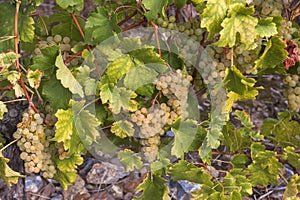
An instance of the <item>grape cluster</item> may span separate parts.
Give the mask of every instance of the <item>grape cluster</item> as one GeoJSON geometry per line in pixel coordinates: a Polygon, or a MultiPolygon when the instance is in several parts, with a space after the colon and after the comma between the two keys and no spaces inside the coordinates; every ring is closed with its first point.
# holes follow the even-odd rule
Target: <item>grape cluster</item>
{"type": "Polygon", "coordinates": [[[281,16],[281,13],[283,9],[282,3],[275,0],[255,0],[250,4],[255,6],[255,9],[258,13],[259,14],[263,16],[270,16],[272,17],[277,16],[281,16]]]}
{"type": "Polygon", "coordinates": [[[252,66],[255,66],[255,62],[258,58],[259,56],[259,52],[261,48],[261,41],[260,41],[256,43],[258,44],[256,48],[252,50],[243,50],[240,45],[234,49],[234,54],[235,52],[234,59],[234,64],[239,68],[242,73],[251,74],[257,74],[257,69],[256,69],[252,66]]]}
{"type": "Polygon", "coordinates": [[[19,157],[25,162],[24,166],[27,173],[37,173],[42,172],[42,175],[46,178],[52,178],[56,172],[54,163],[51,159],[51,155],[48,150],[49,144],[48,137],[45,133],[46,130],[43,121],[44,121],[41,115],[37,113],[30,109],[28,112],[23,113],[23,117],[21,122],[17,124],[17,129],[13,136],[15,139],[19,139],[17,143],[18,146],[22,152],[19,157]]]}
{"type": "Polygon", "coordinates": [[[280,27],[278,29],[278,35],[283,39],[287,40],[291,40],[292,38],[292,34],[297,31],[297,29],[292,27],[292,22],[285,19],[282,19],[280,23],[280,27]]]}
{"type": "MultiPolygon", "coordinates": [[[[45,41],[39,41],[39,42],[34,50],[34,53],[37,55],[42,55],[41,49],[43,49],[49,46],[59,45],[60,50],[64,59],[64,60],[71,56],[71,50],[74,45],[80,45],[80,43],[73,42],[69,37],[63,37],[60,35],[56,35],[54,36],[48,36],[45,41]]],[[[70,62],[71,66],[78,65],[80,58],[74,57],[70,62]]]]}
{"type": "Polygon", "coordinates": [[[202,41],[203,37],[203,32],[204,34],[205,30],[201,28],[200,23],[199,21],[193,21],[188,22],[176,23],[176,19],[175,16],[171,16],[168,18],[159,18],[157,19],[157,23],[160,27],[181,32],[187,36],[191,37],[194,41],[198,41],[198,42],[202,41]]]}
{"type": "MultiPolygon", "coordinates": [[[[297,112],[299,112],[300,110],[300,87],[299,76],[296,74],[290,75],[290,74],[285,77],[284,82],[288,88],[285,92],[286,96],[287,96],[288,104],[291,110],[297,112]]],[[[298,67],[298,74],[300,71],[300,67],[298,67]]]]}
{"type": "Polygon", "coordinates": [[[184,75],[180,69],[175,72],[171,71],[169,73],[165,74],[154,80],[154,84],[156,85],[156,89],[160,91],[163,96],[167,97],[167,101],[159,104],[155,104],[149,108],[143,107],[139,110],[132,114],[131,113],[130,119],[137,127],[137,136],[142,146],[141,150],[144,156],[146,161],[153,162],[157,158],[158,152],[158,147],[160,143],[160,136],[164,135],[165,131],[165,127],[173,124],[176,119],[181,116],[183,119],[188,117],[187,106],[187,102],[189,85],[192,79],[192,77],[188,75],[184,75]]]}

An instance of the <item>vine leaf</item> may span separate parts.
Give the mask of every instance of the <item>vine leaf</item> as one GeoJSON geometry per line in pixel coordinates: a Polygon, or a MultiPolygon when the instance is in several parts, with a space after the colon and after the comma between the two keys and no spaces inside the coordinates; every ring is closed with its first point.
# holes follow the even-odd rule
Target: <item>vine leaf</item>
{"type": "Polygon", "coordinates": [[[269,68],[274,68],[278,65],[282,64],[285,59],[286,59],[288,54],[286,50],[285,51],[286,44],[280,38],[276,37],[272,37],[268,42],[268,43],[263,53],[259,59],[255,61],[255,68],[265,70],[269,68]]]}
{"type": "Polygon", "coordinates": [[[169,170],[168,170],[170,174],[174,180],[175,181],[181,180],[185,180],[196,183],[203,184],[210,186],[213,186],[213,182],[212,184],[211,179],[212,177],[203,170],[200,168],[195,166],[195,165],[184,160],[180,160],[179,162],[169,167],[169,170]]]}
{"type": "Polygon", "coordinates": [[[117,25],[116,20],[114,14],[113,16],[109,16],[106,10],[103,8],[98,7],[96,10],[91,13],[85,25],[85,41],[89,44],[93,45],[101,43],[103,41],[108,38],[112,36],[114,32],[118,33],[122,30],[117,25]]]}
{"type": "Polygon", "coordinates": [[[76,171],[72,171],[68,172],[68,171],[63,172],[58,169],[57,168],[57,172],[55,173],[53,178],[58,181],[59,181],[59,182],[65,191],[66,189],[67,191],[68,186],[75,182],[77,177],[77,173],[76,171]]]}
{"type": "Polygon", "coordinates": [[[225,189],[225,193],[231,193],[231,199],[241,199],[241,197],[252,195],[253,191],[252,190],[252,185],[249,181],[242,169],[234,169],[225,175],[224,180],[222,183],[225,189]],[[236,195],[239,194],[239,196],[236,195]]]}
{"type": "Polygon", "coordinates": [[[4,115],[4,113],[8,112],[8,110],[5,103],[2,101],[0,101],[0,120],[2,120],[4,115]]]}
{"type": "Polygon", "coordinates": [[[83,163],[83,159],[80,155],[76,154],[74,154],[66,158],[62,159],[62,160],[57,157],[55,158],[55,162],[57,166],[58,169],[63,172],[67,172],[65,171],[72,172],[70,171],[76,172],[76,165],[81,165],[83,163]]]}
{"type": "Polygon", "coordinates": [[[100,93],[100,97],[103,104],[107,103],[108,101],[110,102],[112,101],[112,97],[114,88],[114,84],[110,82],[107,76],[103,76],[103,78],[102,76],[99,83],[100,93]]]}
{"type": "Polygon", "coordinates": [[[283,199],[289,199],[293,200],[294,198],[297,199],[296,195],[297,196],[299,194],[300,190],[300,178],[298,174],[294,174],[290,179],[290,180],[284,193],[283,199]]]}
{"type": "Polygon", "coordinates": [[[234,66],[230,66],[232,67],[226,69],[226,77],[224,78],[224,82],[226,86],[226,88],[236,93],[241,95],[245,93],[248,89],[249,87],[253,87],[256,81],[252,78],[247,78],[240,72],[241,71],[234,66]]]}
{"type": "Polygon", "coordinates": [[[79,83],[75,78],[72,73],[66,66],[64,63],[61,53],[57,56],[55,64],[58,69],[57,68],[56,75],[57,79],[61,81],[61,82],[64,87],[69,89],[72,94],[77,94],[81,97],[84,97],[84,94],[82,86],[79,83]]]}
{"type": "Polygon", "coordinates": [[[230,17],[229,18],[225,18],[221,25],[222,25],[223,28],[220,33],[221,35],[219,40],[215,43],[217,46],[224,47],[233,47],[237,42],[237,34],[239,33],[241,43],[245,44],[246,45],[246,49],[249,49],[253,44],[256,38],[256,32],[255,28],[258,23],[258,19],[254,17],[250,16],[254,13],[254,7],[247,7],[246,8],[244,4],[237,3],[239,4],[233,4],[230,8],[228,12],[230,17]]]}
{"type": "Polygon", "coordinates": [[[245,93],[241,95],[232,91],[231,91],[227,94],[228,100],[227,98],[226,103],[224,109],[226,113],[230,113],[232,109],[233,104],[237,101],[242,100],[240,101],[247,100],[254,100],[259,93],[257,89],[253,88],[245,92],[245,93]]]}
{"type": "Polygon", "coordinates": [[[131,99],[137,97],[137,95],[134,91],[130,90],[125,89],[127,88],[121,87],[115,87],[113,91],[112,96],[111,107],[114,114],[116,114],[120,113],[121,109],[122,108],[126,110],[132,111],[132,112],[136,110],[137,109],[137,105],[135,101],[131,99]]]}
{"type": "Polygon", "coordinates": [[[134,198],[136,200],[149,200],[149,197],[154,200],[163,200],[164,196],[167,195],[168,191],[168,189],[166,185],[165,186],[166,180],[156,175],[151,175],[149,172],[145,180],[137,187],[137,191],[143,191],[140,197],[134,198]]]}
{"type": "Polygon", "coordinates": [[[177,156],[178,158],[183,157],[184,153],[188,152],[190,150],[192,142],[194,141],[197,134],[198,128],[197,122],[193,120],[188,120],[184,121],[181,121],[179,122],[177,127],[172,127],[171,129],[174,134],[174,143],[171,150],[171,154],[177,156]]]}
{"type": "Polygon", "coordinates": [[[299,154],[295,152],[295,148],[289,146],[285,148],[284,149],[284,159],[286,159],[290,165],[291,165],[296,169],[300,169],[300,156],[299,154]]]}
{"type": "MultiPolygon", "coordinates": [[[[66,36],[70,38],[72,40],[79,41],[83,40],[82,39],[81,35],[72,18],[69,12],[65,11],[61,11],[60,13],[54,14],[49,17],[49,25],[55,24],[51,29],[52,34],[55,35],[59,34],[66,37],[66,36]]],[[[83,19],[79,18],[77,18],[77,20],[80,26],[83,27],[84,27],[85,22],[83,19]]]]}
{"type": "Polygon", "coordinates": [[[106,73],[111,81],[115,83],[116,82],[121,78],[122,78],[124,74],[125,74],[133,68],[135,67],[135,65],[131,59],[130,56],[126,55],[123,56],[116,59],[107,66],[106,73]]]}
{"type": "Polygon", "coordinates": [[[10,188],[12,184],[17,184],[18,180],[19,177],[25,178],[20,173],[15,171],[10,168],[7,164],[9,161],[10,160],[4,157],[3,156],[1,150],[0,153],[0,178],[2,178],[5,182],[9,188],[10,188]]]}
{"type": "Polygon", "coordinates": [[[124,86],[134,91],[139,88],[147,84],[152,83],[153,83],[153,81],[156,77],[158,74],[156,71],[148,67],[145,66],[142,66],[134,68],[127,73],[124,79],[124,86]]]}
{"type": "Polygon", "coordinates": [[[207,1],[206,7],[203,12],[201,16],[202,16],[201,25],[202,28],[205,28],[209,31],[208,40],[211,40],[213,38],[214,34],[219,33],[222,29],[221,24],[223,20],[226,16],[228,7],[225,1],[212,0],[208,0],[210,1],[207,1]]]}
{"type": "Polygon", "coordinates": [[[76,76],[76,78],[81,85],[83,86],[85,95],[87,96],[94,95],[94,94],[96,90],[96,81],[90,77],[91,70],[88,66],[84,65],[77,68],[78,72],[76,76]]]}
{"type": "Polygon", "coordinates": [[[118,157],[125,168],[126,171],[132,171],[135,169],[133,168],[140,169],[143,165],[143,163],[141,159],[142,158],[137,155],[132,151],[128,149],[124,149],[124,150],[118,152],[118,157]]]}
{"type": "Polygon", "coordinates": [[[75,7],[77,11],[81,11],[84,7],[84,1],[82,0],[56,0],[56,2],[61,8],[66,9],[69,7],[75,7]]]}
{"type": "Polygon", "coordinates": [[[55,137],[50,140],[58,142],[63,142],[64,144],[64,149],[67,150],[71,147],[67,144],[67,141],[70,141],[73,133],[74,127],[74,118],[72,110],[68,109],[69,110],[64,110],[60,109],[56,112],[55,116],[56,116],[58,120],[55,125],[56,129],[55,137]]]}
{"type": "Polygon", "coordinates": [[[296,148],[300,148],[300,140],[298,139],[300,130],[300,126],[298,122],[290,119],[292,119],[292,113],[286,112],[281,112],[279,113],[278,114],[278,120],[270,118],[268,118],[263,121],[262,130],[261,129],[262,134],[266,136],[267,137],[278,145],[282,147],[292,146],[296,148]]]}
{"type": "Polygon", "coordinates": [[[115,122],[114,122],[111,128],[111,132],[115,134],[117,136],[121,138],[132,137],[134,135],[134,131],[135,131],[132,123],[126,120],[120,120],[115,122]]]}
{"type": "Polygon", "coordinates": [[[148,10],[145,14],[146,17],[148,21],[150,21],[156,19],[157,15],[160,14],[164,16],[165,16],[164,7],[168,4],[168,0],[143,0],[142,2],[147,10],[148,10]]]}
{"type": "Polygon", "coordinates": [[[28,80],[29,84],[31,87],[36,89],[39,88],[41,81],[41,79],[43,75],[43,71],[42,71],[38,69],[37,69],[34,71],[33,71],[29,69],[28,70],[28,71],[26,75],[28,80]]]}
{"type": "Polygon", "coordinates": [[[254,126],[250,118],[250,116],[246,111],[236,110],[234,113],[235,116],[242,124],[244,126],[247,128],[252,129],[254,126]]]}
{"type": "Polygon", "coordinates": [[[277,30],[276,24],[273,22],[273,18],[269,17],[270,18],[263,18],[259,20],[257,25],[256,27],[256,31],[259,36],[263,38],[263,37],[267,37],[267,38],[272,36],[278,33],[277,30]]]}
{"type": "Polygon", "coordinates": [[[264,146],[258,143],[252,143],[251,148],[251,157],[253,162],[249,166],[247,170],[251,175],[249,179],[254,186],[256,185],[260,185],[265,187],[270,183],[274,185],[278,184],[279,175],[283,167],[281,163],[280,164],[276,157],[276,153],[271,151],[265,150],[264,146]]]}
{"type": "Polygon", "coordinates": [[[67,89],[62,86],[60,81],[56,79],[55,74],[53,74],[48,81],[45,81],[42,86],[42,93],[45,98],[49,103],[50,105],[55,111],[59,109],[67,109],[70,98],[71,100],[72,94],[68,89],[67,89]]]}

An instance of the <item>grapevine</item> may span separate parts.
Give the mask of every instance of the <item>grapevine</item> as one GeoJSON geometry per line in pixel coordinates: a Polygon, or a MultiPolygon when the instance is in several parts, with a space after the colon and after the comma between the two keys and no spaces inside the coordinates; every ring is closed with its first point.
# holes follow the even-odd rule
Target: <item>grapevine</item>
{"type": "Polygon", "coordinates": [[[122,1],[94,1],[52,0],[50,9],[41,12],[47,1],[0,1],[0,21],[3,26],[0,33],[0,176],[9,188],[29,177],[43,177],[43,183],[56,184],[64,190],[72,190],[80,183],[89,187],[85,192],[94,199],[93,191],[120,199],[177,199],[173,185],[190,184],[194,187],[185,191],[189,199],[262,199],[266,198],[295,199],[300,198],[299,177],[300,125],[299,121],[300,101],[300,67],[299,0],[241,0],[237,1],[195,0],[162,1],[158,0],[122,1]],[[260,108],[260,104],[267,106],[273,101],[274,90],[280,98],[281,105],[271,105],[272,114],[260,108]],[[124,171],[119,178],[110,179],[106,172],[118,173],[124,171]],[[133,173],[140,175],[134,177],[139,183],[129,187],[133,173]],[[101,167],[110,162],[107,166],[118,166],[100,173],[101,167]],[[250,103],[258,106],[256,113],[249,107],[250,103]],[[278,81],[273,85],[260,80],[274,80],[278,81]],[[95,181],[89,179],[95,175],[104,176],[95,181]],[[23,163],[17,167],[13,163],[23,163]]]}

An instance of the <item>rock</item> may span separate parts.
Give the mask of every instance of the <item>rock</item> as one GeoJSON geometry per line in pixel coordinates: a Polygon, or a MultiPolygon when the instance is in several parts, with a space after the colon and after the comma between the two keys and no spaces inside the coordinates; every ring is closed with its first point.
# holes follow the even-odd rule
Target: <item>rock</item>
{"type": "Polygon", "coordinates": [[[113,185],[111,189],[112,189],[113,193],[113,196],[117,199],[123,199],[123,192],[122,188],[116,185],[113,185]]]}
{"type": "Polygon", "coordinates": [[[115,200],[115,198],[110,194],[106,191],[103,191],[92,195],[89,199],[90,200],[115,200]]]}
{"type": "Polygon", "coordinates": [[[70,200],[77,200],[79,199],[75,197],[81,196],[85,196],[86,198],[90,196],[86,188],[85,187],[85,181],[79,176],[77,176],[77,178],[75,182],[71,185],[68,188],[64,193],[64,198],[70,200]]]}
{"type": "Polygon", "coordinates": [[[193,191],[200,190],[201,188],[201,184],[196,184],[185,180],[181,180],[177,182],[182,186],[182,187],[185,191],[185,192],[189,193],[193,191]]]}
{"type": "Polygon", "coordinates": [[[51,200],[63,200],[64,199],[62,195],[60,194],[58,195],[57,195],[51,198],[51,200]]]}
{"type": "Polygon", "coordinates": [[[37,193],[43,186],[43,182],[41,177],[39,176],[27,176],[25,179],[25,191],[28,192],[37,193]]]}
{"type": "Polygon", "coordinates": [[[129,173],[125,171],[123,167],[114,165],[111,164],[106,162],[101,162],[103,163],[98,163],[94,164],[92,168],[88,173],[86,177],[86,178],[87,183],[96,184],[112,184],[116,182],[120,179],[123,178],[129,174],[129,173]]]}

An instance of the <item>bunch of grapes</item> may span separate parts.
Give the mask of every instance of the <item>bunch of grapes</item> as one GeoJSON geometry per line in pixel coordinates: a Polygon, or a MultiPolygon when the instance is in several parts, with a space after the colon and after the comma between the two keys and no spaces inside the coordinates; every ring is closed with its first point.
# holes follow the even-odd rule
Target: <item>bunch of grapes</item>
{"type": "Polygon", "coordinates": [[[181,116],[184,119],[188,117],[187,106],[187,101],[190,83],[192,79],[192,77],[188,75],[184,75],[180,69],[175,72],[171,71],[169,73],[165,74],[154,80],[156,87],[167,99],[167,101],[159,104],[155,104],[149,108],[143,107],[139,110],[138,110],[130,116],[130,120],[136,125],[137,129],[137,136],[142,146],[143,146],[141,150],[144,156],[146,161],[151,162],[155,161],[157,157],[158,153],[158,147],[160,143],[160,136],[164,135],[166,126],[172,125],[176,119],[181,116]]]}
{"type": "MultiPolygon", "coordinates": [[[[296,74],[290,75],[290,74],[285,77],[284,82],[288,88],[285,92],[286,97],[287,95],[288,104],[291,110],[297,112],[299,112],[300,110],[300,87],[299,76],[296,74]]],[[[298,75],[300,71],[300,67],[298,67],[298,75]]]]}
{"type": "MultiPolygon", "coordinates": [[[[176,18],[175,16],[171,16],[168,18],[159,18],[157,19],[157,23],[160,27],[164,28],[181,32],[187,36],[191,37],[194,41],[198,41],[198,42],[202,41],[203,37],[203,33],[206,31],[200,27],[200,22],[195,20],[195,21],[184,22],[180,23],[176,23],[176,18]]],[[[171,35],[166,35],[169,36],[171,35]]]]}
{"type": "Polygon", "coordinates": [[[28,112],[23,113],[23,117],[21,122],[17,126],[17,131],[13,135],[14,138],[19,139],[17,143],[18,146],[22,152],[19,157],[25,162],[25,171],[28,173],[37,173],[42,172],[42,175],[46,178],[52,178],[56,172],[54,163],[51,159],[51,154],[48,149],[49,143],[47,136],[45,133],[46,130],[43,121],[44,121],[42,117],[39,113],[36,113],[32,110],[30,108],[28,112]]]}
{"type": "Polygon", "coordinates": [[[272,16],[270,17],[277,16],[281,16],[281,13],[283,9],[282,3],[275,0],[255,0],[249,5],[254,5],[257,12],[259,12],[260,15],[265,16],[272,16]]]}
{"type": "Polygon", "coordinates": [[[297,30],[297,29],[292,27],[292,22],[285,19],[282,19],[280,23],[280,27],[278,29],[278,35],[283,39],[287,40],[291,40],[292,38],[292,34],[296,32],[297,30]]]}
{"type": "MultiPolygon", "coordinates": [[[[38,55],[42,55],[41,49],[43,49],[49,46],[51,46],[58,45],[62,54],[64,60],[71,56],[71,50],[74,46],[75,44],[77,45],[81,45],[81,43],[71,42],[70,38],[68,37],[63,37],[60,35],[56,35],[54,36],[48,36],[45,41],[39,41],[34,51],[35,54],[38,55]]],[[[70,62],[71,66],[78,65],[80,58],[74,57],[70,62]]]]}
{"type": "Polygon", "coordinates": [[[255,61],[258,59],[260,50],[261,50],[261,41],[260,39],[257,43],[257,47],[255,49],[251,50],[243,50],[240,45],[234,49],[234,54],[235,52],[234,59],[234,64],[239,68],[242,73],[251,74],[257,74],[257,69],[256,69],[252,66],[255,66],[255,61]]]}

